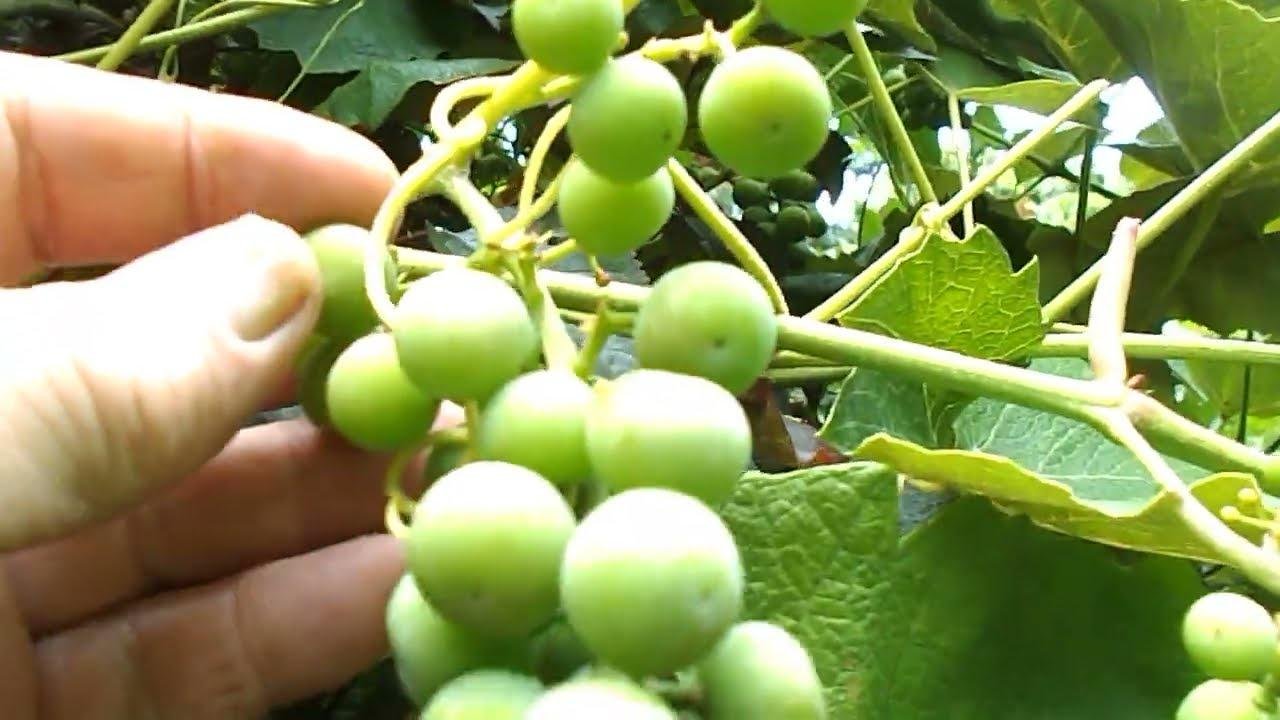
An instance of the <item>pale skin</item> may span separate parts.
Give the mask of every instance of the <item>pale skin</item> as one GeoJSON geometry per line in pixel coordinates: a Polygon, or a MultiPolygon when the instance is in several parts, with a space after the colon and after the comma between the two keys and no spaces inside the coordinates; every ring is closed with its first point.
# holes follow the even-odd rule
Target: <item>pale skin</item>
{"type": "Polygon", "coordinates": [[[297,232],[330,220],[368,224],[395,176],[391,163],[374,145],[347,130],[272,103],[236,98],[0,53],[0,694],[6,719],[256,718],[275,707],[340,685],[387,653],[382,607],[404,564],[397,542],[380,532],[384,458],[361,453],[301,420],[241,429],[247,416],[290,399],[292,362],[315,322],[319,299],[316,266],[297,232]],[[13,289],[42,268],[90,263],[125,266],[100,280],[13,289]]]}

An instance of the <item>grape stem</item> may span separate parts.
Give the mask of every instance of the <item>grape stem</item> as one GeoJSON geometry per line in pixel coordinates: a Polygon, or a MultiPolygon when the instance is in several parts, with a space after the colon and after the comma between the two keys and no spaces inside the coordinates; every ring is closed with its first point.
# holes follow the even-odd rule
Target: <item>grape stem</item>
{"type": "Polygon", "coordinates": [[[96,64],[97,70],[114,71],[137,50],[141,41],[148,33],[169,11],[175,0],[149,0],[146,6],[104,56],[96,64]]]}
{"type": "Polygon", "coordinates": [[[712,231],[747,272],[760,283],[768,295],[774,310],[780,314],[789,314],[788,306],[779,283],[762,257],[736,225],[723,213],[715,202],[702,188],[678,160],[673,159],[668,162],[668,171],[680,196],[688,203],[695,213],[712,231]]]}
{"type": "MultiPolygon", "coordinates": [[[[1280,111],[1278,111],[1175,195],[1142,223],[1137,240],[1139,252],[1147,247],[1198,204],[1219,190],[1235,171],[1245,168],[1251,159],[1270,144],[1273,139],[1280,136],[1280,111]]],[[[1063,318],[1092,292],[1101,275],[1104,259],[1100,259],[1043,307],[1043,319],[1046,324],[1063,318]]]]}
{"type": "Polygon", "coordinates": [[[805,319],[823,322],[829,321],[845,310],[906,257],[918,250],[928,236],[928,232],[917,223],[901,230],[898,241],[893,246],[860,272],[846,284],[813,309],[804,315],[805,319]]]}
{"type": "MultiPolygon", "coordinates": [[[[166,48],[194,40],[217,35],[252,23],[280,12],[291,6],[280,4],[268,4],[238,10],[197,22],[193,22],[168,30],[146,35],[138,40],[131,52],[144,52],[166,48]]],[[[99,62],[109,54],[119,41],[113,43],[58,55],[54,58],[66,62],[82,64],[99,62]]],[[[320,7],[321,3],[313,6],[320,7]]]]}
{"type": "Polygon", "coordinates": [[[607,300],[602,300],[599,304],[595,314],[589,321],[589,331],[585,342],[577,357],[574,367],[574,371],[580,378],[587,379],[591,375],[597,359],[608,338],[612,334],[614,325],[607,300]]]}
{"type": "MultiPolygon", "coordinates": [[[[958,96],[953,92],[947,92],[947,99],[952,141],[957,160],[961,186],[968,186],[971,182],[970,157],[970,147],[963,123],[958,96]]],[[[963,205],[963,232],[966,237],[970,236],[974,230],[975,223],[972,199],[963,205]]]]}
{"type": "Polygon", "coordinates": [[[845,34],[852,49],[881,119],[887,127],[895,145],[905,160],[924,203],[937,203],[938,198],[922,162],[912,142],[900,115],[897,111],[873,54],[855,21],[846,29],[845,34]]]}

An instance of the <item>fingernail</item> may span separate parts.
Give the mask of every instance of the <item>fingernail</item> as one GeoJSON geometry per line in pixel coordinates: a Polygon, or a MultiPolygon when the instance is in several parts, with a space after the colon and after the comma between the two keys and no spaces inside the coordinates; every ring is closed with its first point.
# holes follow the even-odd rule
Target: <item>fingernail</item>
{"type": "Polygon", "coordinates": [[[318,290],[317,270],[308,248],[297,234],[285,227],[256,216],[247,216],[233,222],[228,230],[248,239],[249,250],[240,281],[231,284],[237,288],[233,301],[235,305],[231,322],[234,330],[243,340],[251,342],[264,339],[286,325],[307,307],[308,301],[318,290]]]}

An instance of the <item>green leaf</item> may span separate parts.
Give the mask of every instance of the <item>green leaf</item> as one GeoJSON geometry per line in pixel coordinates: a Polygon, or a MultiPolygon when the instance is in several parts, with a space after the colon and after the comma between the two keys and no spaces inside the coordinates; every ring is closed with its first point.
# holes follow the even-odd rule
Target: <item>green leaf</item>
{"type": "Polygon", "coordinates": [[[327,100],[315,109],[316,113],[347,125],[375,128],[381,125],[410,89],[420,83],[427,82],[437,85],[443,85],[462,79],[509,70],[519,64],[514,61],[484,58],[444,60],[375,61],[348,83],[336,89],[327,100]]]}
{"type": "MultiPolygon", "coordinates": [[[[1243,410],[1246,370],[1246,364],[1196,359],[1169,361],[1170,368],[1213,407],[1217,416],[1224,418],[1233,416],[1243,410]]],[[[1280,369],[1273,366],[1253,366],[1249,371],[1248,412],[1259,417],[1271,417],[1280,414],[1280,369]]],[[[1169,321],[1162,326],[1161,334],[1169,337],[1198,339],[1205,338],[1215,339],[1221,337],[1208,329],[1186,321],[1169,321]]],[[[1232,334],[1233,339],[1250,339],[1244,331],[1232,334]]]]}
{"type": "Polygon", "coordinates": [[[1124,59],[1116,50],[1098,24],[1076,3],[1063,0],[991,0],[992,9],[1009,17],[1016,17],[1034,25],[1048,49],[1066,69],[1073,73],[1078,80],[1087,81],[1098,78],[1122,81],[1130,74],[1124,59]]]}
{"type": "MultiPolygon", "coordinates": [[[[1100,503],[1144,503],[1158,491],[1158,485],[1129,451],[1113,443],[1092,427],[1072,419],[983,397],[960,411],[954,423],[956,448],[1003,456],[1047,478],[1068,484],[1081,498],[1100,503]]],[[[1075,379],[1091,379],[1088,363],[1076,358],[1035,359],[1030,366],[1032,370],[1075,379]]],[[[1186,462],[1170,459],[1171,466],[1186,481],[1202,477],[1208,472],[1186,462]]]]}
{"type": "MultiPolygon", "coordinates": [[[[1265,19],[1257,10],[1232,0],[1148,0],[1144,2],[1115,2],[1111,0],[1080,0],[1080,4],[1091,14],[1142,77],[1161,104],[1192,164],[1201,169],[1218,159],[1280,108],[1280,88],[1275,81],[1280,72],[1280,18],[1265,19]]],[[[1273,144],[1233,179],[1236,186],[1280,183],[1280,144],[1273,144]]]]}
{"type": "MultiPolygon", "coordinates": [[[[1046,116],[1055,111],[1082,88],[1081,83],[1047,79],[1019,80],[996,69],[977,57],[952,47],[944,47],[939,52],[937,61],[927,68],[948,92],[956,94],[960,99],[988,104],[1017,107],[1046,116]]],[[[1096,125],[1100,120],[1099,112],[1101,105],[1096,103],[1090,108],[1086,108],[1073,117],[1083,122],[1096,125]]]]}
{"type": "MultiPolygon", "coordinates": [[[[338,73],[365,69],[377,60],[399,61],[437,58],[445,47],[432,32],[434,15],[421,0],[363,0],[363,5],[342,21],[309,67],[310,73],[338,73]]],[[[283,13],[260,20],[251,26],[258,34],[260,46],[265,49],[292,52],[305,64],[342,16],[361,0],[342,0],[333,6],[310,10],[283,13]]]]}
{"type": "Polygon", "coordinates": [[[1000,515],[979,499],[963,499],[949,504],[904,539],[900,537],[895,474],[879,465],[855,463],[774,475],[748,473],[722,512],[740,544],[748,574],[747,616],[777,622],[792,631],[811,652],[828,693],[830,718],[844,720],[910,719],[915,720],[1069,720],[1167,720],[1196,677],[1179,645],[1177,630],[1183,611],[1203,589],[1192,566],[1163,558],[1140,558],[1123,567],[1106,548],[1037,529],[1024,519],[1000,515]]]}
{"type": "Polygon", "coordinates": [[[834,402],[831,412],[819,433],[821,437],[842,452],[851,452],[867,438],[883,431],[928,447],[936,446],[937,440],[929,406],[929,398],[922,383],[868,369],[857,369],[843,381],[834,402]]]}
{"type": "Polygon", "coordinates": [[[918,47],[931,51],[936,48],[936,43],[920,23],[915,13],[915,0],[870,0],[866,10],[868,15],[904,37],[918,47]]]}
{"type": "Polygon", "coordinates": [[[999,359],[1018,357],[1043,339],[1038,298],[1038,264],[1034,259],[1014,274],[1009,257],[997,238],[987,228],[979,226],[970,237],[960,242],[935,233],[928,236],[921,247],[904,258],[837,319],[841,324],[981,357],[999,359]]]}
{"type": "MultiPolygon", "coordinates": [[[[868,438],[855,452],[856,457],[881,462],[910,477],[990,499],[1006,511],[1027,516],[1033,522],[1048,529],[1121,548],[1213,562],[1225,562],[1225,558],[1188,529],[1179,512],[1178,498],[1162,491],[1147,495],[1145,499],[1101,500],[1082,497],[1070,483],[1028,469],[1006,457],[961,449],[933,450],[883,433],[868,438]]],[[[1214,511],[1237,503],[1236,493],[1246,488],[1261,492],[1254,478],[1246,474],[1224,473],[1202,478],[1191,485],[1192,492],[1214,511]]],[[[1241,523],[1232,528],[1255,541],[1260,541],[1263,532],[1241,523]]]]}

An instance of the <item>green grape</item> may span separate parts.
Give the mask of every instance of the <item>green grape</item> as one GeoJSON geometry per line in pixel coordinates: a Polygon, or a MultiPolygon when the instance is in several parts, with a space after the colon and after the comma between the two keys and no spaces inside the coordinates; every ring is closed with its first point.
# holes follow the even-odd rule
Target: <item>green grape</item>
{"type": "Polygon", "coordinates": [[[557,683],[565,681],[583,669],[589,667],[594,659],[589,651],[567,622],[557,621],[534,637],[531,651],[535,674],[545,683],[557,683]]]}
{"type": "Polygon", "coordinates": [[[768,208],[761,206],[746,207],[743,212],[743,221],[749,223],[756,225],[773,222],[774,215],[768,208]]]}
{"type": "Polygon", "coordinates": [[[665,66],[642,56],[627,56],[610,62],[590,79],[574,98],[567,132],[574,154],[596,173],[615,182],[628,183],[640,181],[662,169],[679,146],[687,127],[688,110],[684,92],[678,81],[665,66]]]}
{"type": "Polygon", "coordinates": [[[407,542],[408,565],[428,600],[446,617],[477,633],[503,637],[525,635],[551,619],[558,607],[557,588],[561,557],[575,527],[574,513],[555,487],[535,472],[513,464],[493,461],[480,461],[463,465],[440,478],[426,491],[416,506],[407,542]]]}
{"type": "Polygon", "coordinates": [[[470,632],[446,619],[423,598],[412,576],[406,572],[390,594],[385,614],[385,621],[390,650],[400,683],[407,697],[420,708],[446,683],[471,671],[483,667],[514,667],[520,664],[524,648],[516,644],[498,643],[470,632]]]}
{"type": "Polygon", "coordinates": [[[698,671],[706,696],[710,720],[823,720],[826,716],[823,688],[812,660],[805,648],[786,630],[772,623],[752,621],[735,625],[699,665],[698,671]]]}
{"type": "Polygon", "coordinates": [[[810,227],[810,218],[804,207],[796,205],[789,205],[781,209],[777,217],[777,225],[778,239],[783,242],[796,242],[805,238],[808,234],[810,227]]]}
{"type": "Polygon", "coordinates": [[[752,178],[740,177],[733,182],[733,195],[735,203],[744,208],[767,206],[771,201],[771,195],[767,184],[752,178]]]}
{"type": "Polygon", "coordinates": [[[420,720],[522,720],[526,711],[543,692],[543,685],[534,678],[504,670],[484,669],[475,671],[454,679],[438,691],[421,714],[420,720]]]}
{"type": "Polygon", "coordinates": [[[561,577],[561,596],[567,618],[586,646],[604,663],[633,676],[664,675],[689,666],[708,653],[737,619],[743,603],[743,567],[732,535],[716,513],[692,497],[662,488],[641,488],[621,492],[600,504],[584,518],[566,548],[561,577]]]}
{"type": "Polygon", "coordinates": [[[670,177],[664,168],[635,183],[618,183],[599,175],[575,156],[566,164],[561,181],[558,202],[559,215],[564,228],[585,252],[599,256],[623,254],[640,246],[662,229],[674,210],[675,192],[670,177]]]}
{"type": "Polygon", "coordinates": [[[705,189],[710,189],[720,184],[724,179],[724,172],[718,168],[703,166],[693,168],[692,173],[699,183],[705,189]]]}
{"type": "Polygon", "coordinates": [[[1263,690],[1259,684],[1251,682],[1240,682],[1211,679],[1195,687],[1183,700],[1176,712],[1175,720],[1269,720],[1274,716],[1258,707],[1255,700],[1263,690]]]}
{"type": "Polygon", "coordinates": [[[777,223],[771,220],[772,221],[759,223],[757,227],[762,236],[767,239],[772,241],[777,239],[777,223]]]}
{"type": "Polygon", "coordinates": [[[653,286],[649,296],[638,312],[633,332],[636,356],[641,366],[703,377],[719,384],[735,395],[746,391],[767,367],[774,353],[777,339],[777,320],[768,295],[754,278],[736,266],[714,261],[698,261],[681,266],[666,273],[653,286]]]}
{"type": "Polygon", "coordinates": [[[375,333],[355,341],[338,356],[328,374],[325,399],[329,421],[339,434],[354,445],[370,451],[390,451],[404,448],[424,438],[431,427],[439,409],[439,400],[428,396],[410,381],[401,368],[393,338],[387,333],[375,333]]]}
{"type": "Polygon", "coordinates": [[[867,5],[867,0],[763,0],[764,6],[770,15],[781,27],[797,35],[819,37],[833,34],[851,27],[857,17],[867,5]]]}
{"type": "Polygon", "coordinates": [[[591,469],[586,447],[586,414],[594,396],[590,386],[570,371],[547,369],[525,374],[503,387],[485,407],[477,435],[477,454],[483,459],[504,461],[532,469],[558,485],[574,484],[587,478],[591,469]]]}
{"type": "Polygon", "coordinates": [[[520,297],[512,288],[492,274],[473,269],[457,267],[437,272],[412,283],[397,307],[394,335],[404,371],[426,394],[457,401],[482,400],[515,377],[533,360],[538,350],[538,335],[528,311],[520,297]]]}
{"type": "Polygon", "coordinates": [[[314,336],[299,358],[296,368],[298,383],[297,397],[305,416],[315,425],[321,427],[329,425],[329,420],[326,395],[329,372],[337,358],[346,348],[346,343],[335,342],[319,336],[314,336]]]}
{"type": "Polygon", "coordinates": [[[512,28],[518,45],[525,56],[545,69],[558,74],[583,75],[595,72],[603,66],[617,44],[624,27],[625,15],[620,0],[514,0],[511,9],[512,28]]]}
{"type": "MultiPolygon", "coordinates": [[[[367,229],[349,224],[332,224],[311,231],[305,237],[316,259],[320,272],[323,299],[320,313],[315,326],[317,333],[334,339],[347,341],[363,336],[375,328],[379,321],[366,293],[364,270],[365,253],[372,239],[367,229]]],[[[396,283],[396,272],[394,264],[388,255],[386,263],[386,277],[388,288],[394,290],[396,283]]]]}
{"type": "Polygon", "coordinates": [[[675,720],[674,714],[659,698],[630,682],[613,678],[583,677],[557,686],[544,693],[528,710],[523,720],[675,720]]]}
{"type": "Polygon", "coordinates": [[[809,225],[808,236],[816,238],[821,237],[826,234],[828,227],[826,220],[820,211],[813,205],[807,205],[806,210],[809,221],[809,225]]]}
{"type": "Polygon", "coordinates": [[[662,370],[635,369],[608,383],[598,383],[596,397],[588,415],[587,446],[594,474],[613,491],[639,487],[665,487],[692,495],[713,506],[728,498],[751,458],[751,428],[745,413],[733,394],[707,379],[662,370]]]}
{"type": "Polygon", "coordinates": [[[817,179],[810,173],[802,169],[797,169],[773,179],[769,184],[770,189],[780,198],[791,200],[811,202],[815,200],[819,193],[819,187],[817,179]]]}
{"type": "Polygon", "coordinates": [[[833,110],[831,95],[821,74],[801,55],[790,50],[769,46],[755,46],[735,53],[724,60],[713,70],[703,90],[698,107],[699,122],[706,145],[720,162],[742,175],[759,178],[773,178],[802,167],[815,158],[825,143],[833,110]]]}
{"type": "Polygon", "coordinates": [[[1184,618],[1182,630],[1183,643],[1193,662],[1211,677],[1224,680],[1254,680],[1262,678],[1275,662],[1280,636],[1275,623],[1268,611],[1254,600],[1243,595],[1229,592],[1215,592],[1203,596],[1191,605],[1184,618]]]}
{"type": "Polygon", "coordinates": [[[432,483],[459,466],[466,456],[468,448],[465,443],[444,443],[434,445],[428,455],[423,470],[423,477],[428,483],[432,483]]]}

